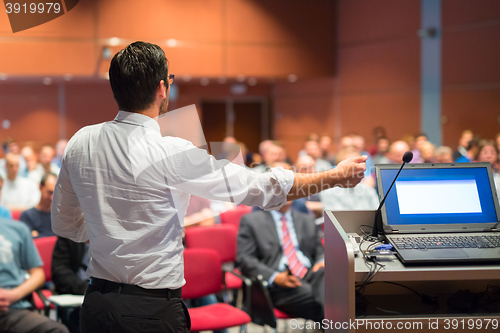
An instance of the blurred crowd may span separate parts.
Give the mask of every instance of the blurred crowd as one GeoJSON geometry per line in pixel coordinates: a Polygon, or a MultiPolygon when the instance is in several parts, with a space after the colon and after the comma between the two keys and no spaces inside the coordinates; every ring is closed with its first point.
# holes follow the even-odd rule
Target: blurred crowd
{"type": "Polygon", "coordinates": [[[362,183],[352,189],[334,188],[323,192],[319,195],[310,197],[305,205],[320,215],[323,209],[334,210],[352,210],[375,209],[378,205],[379,200],[375,188],[375,164],[401,164],[404,153],[412,150],[413,156],[411,163],[450,163],[487,162],[491,164],[496,188],[500,189],[499,159],[500,141],[500,132],[494,139],[483,138],[469,130],[464,130],[459,138],[455,147],[437,146],[431,142],[425,133],[409,134],[393,141],[389,138],[384,127],[379,126],[373,129],[373,144],[368,147],[365,143],[365,137],[355,133],[351,133],[343,136],[338,144],[334,143],[333,138],[329,135],[312,133],[305,138],[302,148],[296,157],[288,155],[284,144],[277,140],[265,140],[260,143],[258,152],[249,152],[244,144],[231,137],[225,139],[225,143],[238,145],[241,149],[244,162],[246,166],[258,172],[264,172],[277,163],[285,162],[293,166],[295,172],[307,173],[328,170],[345,159],[359,155],[368,155],[366,174],[362,183]]]}
{"type": "MultiPolygon", "coordinates": [[[[263,172],[280,163],[287,163],[295,172],[306,173],[328,170],[347,158],[359,155],[368,155],[367,168],[363,182],[353,189],[333,188],[308,198],[300,206],[304,212],[320,216],[323,210],[355,210],[376,208],[379,201],[375,186],[375,164],[402,164],[402,156],[407,151],[413,151],[413,163],[491,162],[495,184],[500,189],[499,159],[500,133],[493,139],[483,138],[469,130],[464,130],[458,139],[456,147],[437,146],[429,140],[426,134],[406,135],[396,140],[391,140],[387,135],[385,128],[380,126],[373,129],[372,145],[367,146],[362,135],[352,133],[345,135],[337,145],[330,135],[312,133],[305,138],[302,148],[296,156],[289,155],[284,144],[277,140],[265,140],[260,143],[257,152],[250,152],[244,143],[232,137],[225,138],[222,150],[216,157],[229,159],[243,164],[257,172],[263,172]]],[[[33,236],[46,235],[53,235],[50,229],[50,206],[55,183],[61,164],[61,160],[67,141],[62,139],[54,145],[45,144],[36,150],[29,144],[22,146],[14,140],[6,139],[2,144],[4,155],[0,160],[0,216],[23,220],[31,228],[33,236]],[[49,225],[42,227],[42,223],[30,221],[44,219],[49,225]]],[[[188,214],[186,225],[198,225],[190,221],[199,221],[201,211],[207,223],[215,223],[217,214],[228,209],[235,205],[219,202],[212,202],[199,198],[193,198],[193,205],[187,213],[196,214],[190,219],[188,214]]]]}

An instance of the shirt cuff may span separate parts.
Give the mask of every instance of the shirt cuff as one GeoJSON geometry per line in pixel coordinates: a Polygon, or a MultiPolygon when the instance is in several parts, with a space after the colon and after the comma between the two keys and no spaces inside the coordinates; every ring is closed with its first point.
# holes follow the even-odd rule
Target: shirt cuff
{"type": "Polygon", "coordinates": [[[276,277],[279,273],[280,272],[276,272],[272,274],[268,281],[268,286],[272,286],[276,277]]]}

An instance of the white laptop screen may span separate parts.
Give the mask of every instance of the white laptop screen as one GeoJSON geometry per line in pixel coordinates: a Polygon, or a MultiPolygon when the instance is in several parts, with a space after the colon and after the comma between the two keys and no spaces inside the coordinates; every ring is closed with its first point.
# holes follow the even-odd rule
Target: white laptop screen
{"type": "MultiPolygon", "coordinates": [[[[465,167],[435,168],[431,167],[409,168],[405,167],[388,196],[385,203],[387,225],[436,224],[451,224],[488,223],[497,221],[494,198],[491,188],[487,167],[465,167]]],[[[397,173],[398,169],[387,169],[381,168],[378,180],[378,186],[382,186],[382,193],[385,194],[397,173]]]]}

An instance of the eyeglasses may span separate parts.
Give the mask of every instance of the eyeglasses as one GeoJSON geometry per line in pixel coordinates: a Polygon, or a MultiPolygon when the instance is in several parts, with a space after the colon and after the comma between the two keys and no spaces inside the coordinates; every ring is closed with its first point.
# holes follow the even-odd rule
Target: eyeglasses
{"type": "Polygon", "coordinates": [[[174,82],[175,75],[173,74],[169,74],[168,76],[168,80],[169,84],[173,84],[174,82]]]}

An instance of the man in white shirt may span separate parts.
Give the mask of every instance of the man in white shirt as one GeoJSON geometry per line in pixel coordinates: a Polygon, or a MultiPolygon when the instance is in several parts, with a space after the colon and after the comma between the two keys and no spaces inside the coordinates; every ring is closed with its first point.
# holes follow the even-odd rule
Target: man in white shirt
{"type": "Polygon", "coordinates": [[[40,191],[36,184],[26,178],[22,177],[18,175],[20,156],[19,154],[9,153],[5,156],[6,164],[6,172],[7,176],[4,182],[2,190],[3,190],[2,196],[0,200],[0,205],[6,206],[8,208],[12,211],[23,211],[36,205],[40,199],[40,191]]]}
{"type": "Polygon", "coordinates": [[[179,332],[189,328],[189,317],[181,296],[181,288],[184,283],[182,233],[184,216],[191,194],[214,200],[231,201],[251,206],[255,205],[268,209],[278,209],[287,202],[308,195],[306,188],[318,191],[334,185],[355,186],[363,177],[366,157],[361,156],[344,162],[335,169],[321,173],[298,175],[278,167],[264,174],[259,174],[226,160],[217,161],[205,151],[180,138],[161,136],[158,117],[167,112],[169,90],[174,77],[168,74],[168,62],[160,46],[137,41],[119,52],[112,59],[109,72],[111,86],[120,111],[113,121],[83,128],[69,141],[62,159],[62,164],[52,203],[52,229],[57,234],[75,241],[90,243],[87,275],[91,277],[80,315],[82,332],[139,332],[179,332]]]}

